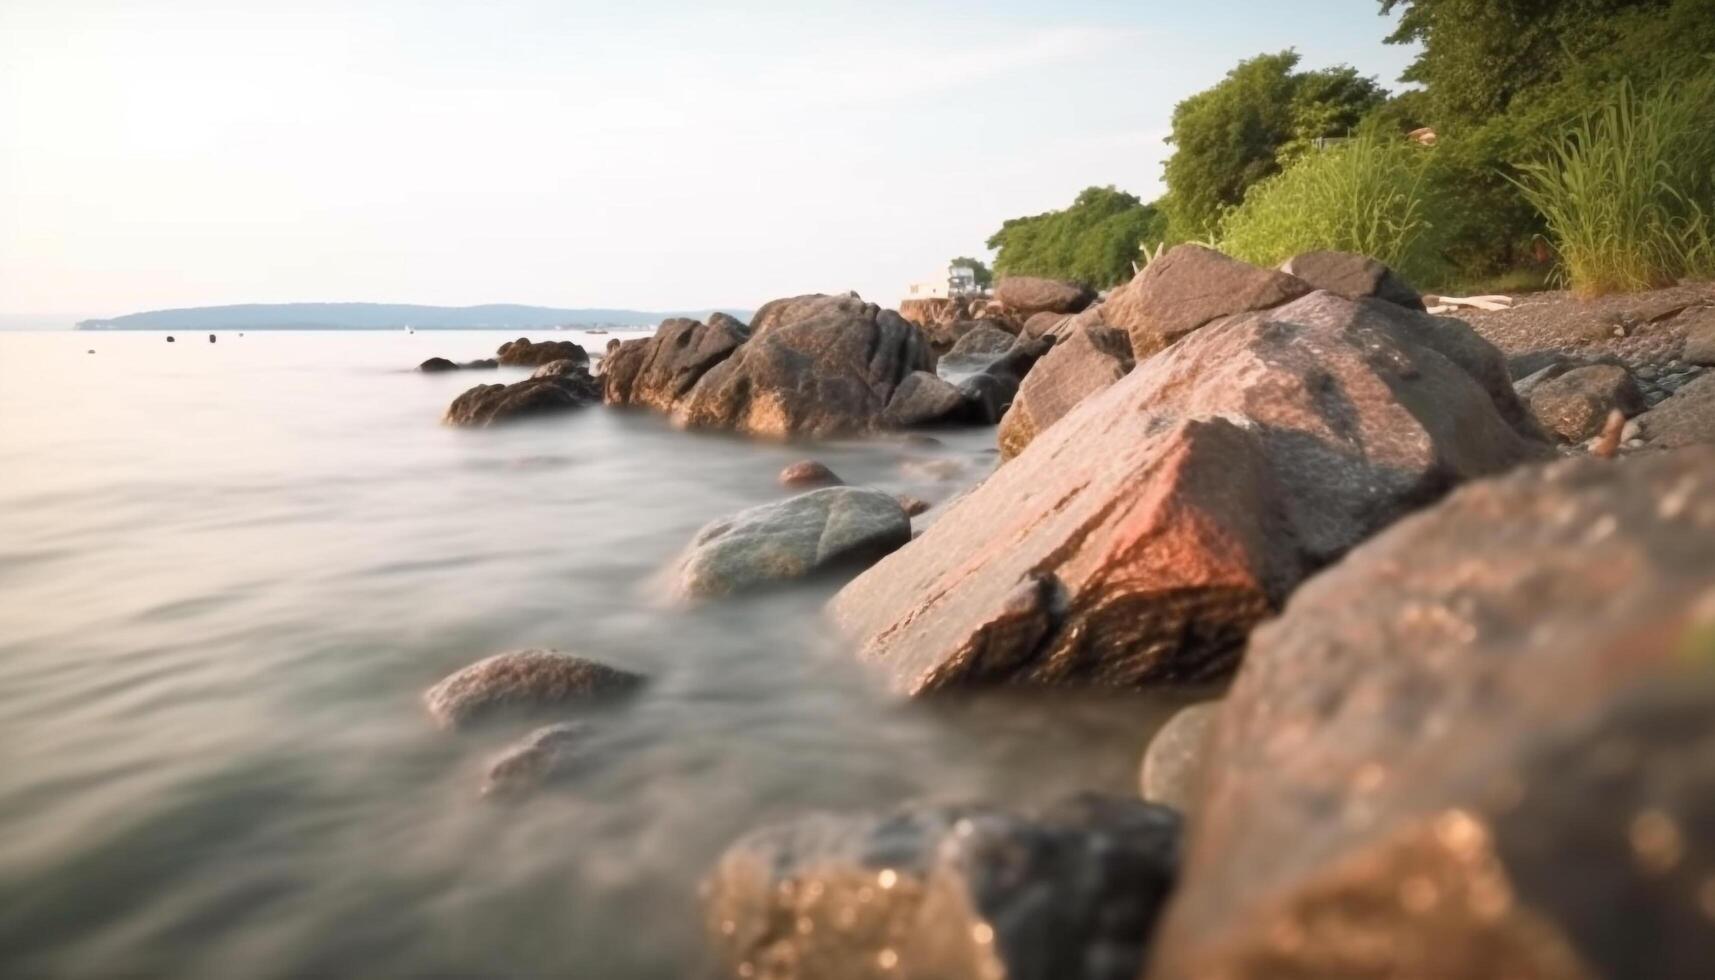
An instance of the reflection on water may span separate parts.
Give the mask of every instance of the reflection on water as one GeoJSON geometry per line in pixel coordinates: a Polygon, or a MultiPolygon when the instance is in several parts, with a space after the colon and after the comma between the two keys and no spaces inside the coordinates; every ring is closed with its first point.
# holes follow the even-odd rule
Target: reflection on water
{"type": "Polygon", "coordinates": [[[468,433],[436,424],[448,401],[470,384],[523,377],[524,370],[419,376],[408,369],[429,356],[482,357],[505,338],[495,334],[248,334],[165,342],[161,334],[0,334],[0,840],[0,975],[231,977],[461,975],[683,978],[704,973],[695,884],[727,841],[759,822],[811,808],[876,808],[917,796],[1032,802],[1085,786],[1126,792],[1162,705],[1138,699],[981,699],[934,705],[901,705],[884,696],[818,618],[828,585],[682,612],[661,606],[648,584],[698,527],[715,516],[781,496],[775,473],[810,453],[847,478],[940,503],[993,465],[993,430],[947,434],[938,448],[891,439],[797,448],[673,431],[657,418],[598,409],[509,428],[468,433]],[[567,781],[521,805],[497,805],[478,796],[485,760],[529,726],[506,723],[455,735],[435,730],[417,697],[444,674],[494,651],[557,646],[653,677],[643,696],[596,715],[584,765],[567,781]],[[953,458],[963,477],[908,463],[953,458]]]}

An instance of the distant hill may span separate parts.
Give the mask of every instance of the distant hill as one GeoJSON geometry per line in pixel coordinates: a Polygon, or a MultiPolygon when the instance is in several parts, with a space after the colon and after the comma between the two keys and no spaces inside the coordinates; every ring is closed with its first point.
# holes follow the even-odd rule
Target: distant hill
{"type": "MultiPolygon", "coordinates": [[[[413,328],[427,330],[515,330],[560,327],[646,327],[677,315],[705,319],[713,310],[660,313],[614,309],[561,309],[505,304],[453,307],[368,303],[288,303],[215,306],[142,312],[108,319],[93,319],[77,322],[78,330],[372,330],[413,328]]],[[[746,321],[752,311],[723,310],[746,321]]]]}

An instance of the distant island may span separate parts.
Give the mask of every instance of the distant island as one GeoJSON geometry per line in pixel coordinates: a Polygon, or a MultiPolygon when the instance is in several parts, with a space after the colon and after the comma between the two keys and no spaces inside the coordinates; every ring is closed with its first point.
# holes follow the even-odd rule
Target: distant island
{"type": "MultiPolygon", "coordinates": [[[[563,309],[507,304],[456,307],[371,303],[287,303],[214,306],[141,312],[108,319],[91,319],[77,322],[77,330],[379,330],[408,328],[427,330],[513,330],[555,328],[647,327],[676,316],[705,319],[716,310],[669,312],[662,313],[617,309],[563,309]]],[[[719,310],[742,320],[750,319],[752,310],[719,310]]]]}

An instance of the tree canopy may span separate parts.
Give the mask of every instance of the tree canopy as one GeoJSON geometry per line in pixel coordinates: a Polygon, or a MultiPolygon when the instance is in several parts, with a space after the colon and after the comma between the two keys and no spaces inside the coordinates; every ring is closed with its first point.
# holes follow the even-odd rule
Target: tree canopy
{"type": "Polygon", "coordinates": [[[1224,210],[1241,203],[1247,190],[1310,149],[1318,139],[1349,135],[1364,117],[1387,100],[1386,91],[1375,81],[1346,66],[1314,71],[1299,72],[1300,55],[1289,50],[1244,60],[1218,84],[1181,102],[1175,109],[1169,141],[1176,148],[1164,171],[1169,193],[1165,201],[1172,237],[1183,240],[1207,236],[1224,210]]]}
{"type": "Polygon", "coordinates": [[[1103,289],[1130,279],[1142,243],[1160,238],[1164,231],[1162,218],[1155,206],[1143,202],[1137,197],[1110,187],[1087,187],[1067,209],[1007,221],[986,243],[998,252],[993,271],[1000,276],[1032,275],[1078,280],[1103,289]]]}

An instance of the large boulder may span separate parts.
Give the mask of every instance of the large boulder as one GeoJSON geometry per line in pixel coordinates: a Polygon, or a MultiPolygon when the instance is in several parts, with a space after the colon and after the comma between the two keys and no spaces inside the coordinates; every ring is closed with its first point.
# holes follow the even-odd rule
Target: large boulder
{"type": "Polygon", "coordinates": [[[1096,300],[1096,292],[1085,284],[1072,281],[1033,277],[1008,277],[1000,280],[995,288],[996,299],[1006,309],[1017,316],[1026,319],[1040,313],[1073,314],[1080,312],[1096,300]]]}
{"type": "Polygon", "coordinates": [[[731,846],[707,881],[705,908],[710,937],[732,975],[794,980],[1135,980],[1154,921],[1175,879],[1180,822],[1172,811],[1133,800],[1080,796],[1062,802],[1035,816],[989,806],[910,806],[881,817],[817,816],[759,830],[731,846]]]}
{"type": "Polygon", "coordinates": [[[1281,272],[1259,268],[1198,245],[1181,245],[1164,254],[1126,285],[1114,291],[1102,304],[1102,317],[1106,325],[1127,331],[1131,338],[1135,356],[1140,361],[1155,354],[1204,325],[1225,316],[1277,307],[1313,291],[1311,284],[1281,272]]]}
{"type": "Polygon", "coordinates": [[[1531,412],[1542,427],[1569,442],[1583,442],[1599,434],[1610,413],[1617,410],[1627,417],[1639,414],[1646,408],[1643,396],[1627,369],[1621,366],[1608,364],[1595,364],[1571,369],[1560,375],[1531,387],[1528,403],[1531,412]]]}
{"type": "Polygon", "coordinates": [[[1708,374],[1687,384],[1670,397],[1637,419],[1640,435],[1653,449],[1671,449],[1694,445],[1715,443],[1715,374],[1708,374]]]}
{"type": "Polygon", "coordinates": [[[988,361],[1010,350],[1018,339],[1017,335],[996,327],[984,324],[967,332],[956,341],[946,354],[946,358],[978,359],[988,361]]]}
{"type": "Polygon", "coordinates": [[[603,400],[609,405],[646,407],[668,413],[710,369],[732,355],[747,340],[744,324],[718,313],[706,324],[692,319],[676,318],[664,321],[651,337],[627,341],[605,358],[602,370],[603,400]]]}
{"type": "Polygon", "coordinates": [[[429,689],[424,695],[425,707],[442,728],[459,728],[502,712],[553,709],[608,700],[633,692],[645,682],[641,676],[577,656],[553,650],[530,649],[494,655],[455,672],[429,689]]]}
{"type": "Polygon", "coordinates": [[[1301,588],[1278,620],[1258,630],[1212,731],[1189,863],[1157,948],[1153,977],[1276,980],[1280,978],[1527,977],[1551,979],[1707,976],[1712,962],[1709,872],[1715,863],[1715,734],[1715,451],[1699,448],[1612,463],[1588,458],[1529,468],[1462,488],[1439,506],[1401,522],[1301,588]]]}
{"type": "Polygon", "coordinates": [[[580,368],[575,372],[547,377],[536,377],[511,384],[478,385],[459,395],[450,405],[443,419],[445,424],[469,427],[484,427],[515,420],[577,409],[600,400],[600,384],[580,368]]]}
{"type": "Polygon", "coordinates": [[[749,340],[708,370],[673,407],[675,422],[690,427],[727,429],[773,437],[833,435],[874,429],[900,383],[914,371],[933,371],[935,358],[920,330],[895,314],[850,296],[814,296],[771,302],[758,312],[749,340]]]}
{"type": "Polygon", "coordinates": [[[878,421],[885,428],[906,428],[945,424],[959,424],[973,421],[973,410],[966,393],[958,385],[930,371],[913,371],[900,383],[878,421]]]}
{"type": "Polygon", "coordinates": [[[998,684],[1138,686],[1208,677],[1230,670],[1252,626],[1277,608],[1299,581],[1404,514],[1432,502],[1463,480],[1499,472],[1549,451],[1507,420],[1521,414],[1499,355],[1460,324],[1371,300],[1355,303],[1321,291],[1272,312],[1237,317],[1205,328],[1080,404],[955,505],[919,538],[850,584],[833,602],[832,614],[899,691],[909,693],[998,684]],[[1484,364],[1465,364],[1478,351],[1484,364]]]}
{"type": "Polygon", "coordinates": [[[1039,361],[1024,379],[1010,408],[1000,422],[999,447],[1003,460],[1015,457],[1039,434],[1066,414],[1081,401],[1113,384],[1131,371],[1134,363],[1129,337],[1122,331],[1098,325],[1075,329],[1039,361]]]}
{"type": "Polygon", "coordinates": [[[1315,251],[1294,257],[1280,267],[1280,271],[1309,283],[1313,288],[1326,290],[1349,299],[1375,298],[1419,311],[1426,310],[1421,295],[1386,265],[1372,258],[1354,253],[1334,251],[1315,251]]]}
{"type": "Polygon", "coordinates": [[[911,521],[895,497],[879,490],[839,486],[817,490],[785,500],[753,507],[707,525],[695,536],[677,571],[676,591],[681,597],[697,599],[725,596],[842,569],[860,568],[911,540],[911,521]]]}
{"type": "Polygon", "coordinates": [[[521,337],[516,340],[504,343],[497,350],[499,363],[506,366],[539,367],[551,362],[564,359],[587,365],[590,359],[584,348],[572,341],[555,341],[533,342],[526,338],[521,337]]]}

